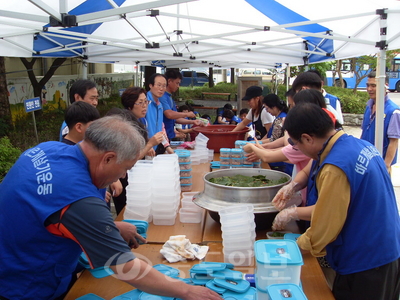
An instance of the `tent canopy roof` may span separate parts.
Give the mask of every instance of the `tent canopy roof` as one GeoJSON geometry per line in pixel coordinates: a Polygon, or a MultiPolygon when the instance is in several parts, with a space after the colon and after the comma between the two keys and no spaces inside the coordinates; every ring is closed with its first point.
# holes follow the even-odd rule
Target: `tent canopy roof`
{"type": "Polygon", "coordinates": [[[104,62],[149,65],[159,64],[169,67],[249,67],[272,68],[284,63],[294,65],[360,56],[377,52],[376,43],[382,40],[379,27],[387,27],[386,38],[388,49],[400,49],[400,2],[392,0],[335,1],[328,7],[324,7],[322,1],[312,0],[295,1],[289,0],[197,0],[167,0],[149,1],[127,0],[14,0],[0,3],[0,55],[20,57],[45,56],[50,57],[81,57],[90,62],[104,62]],[[49,27],[50,15],[54,22],[75,22],[79,26],[65,27],[49,27]],[[388,19],[382,22],[377,10],[382,8],[388,19]]]}

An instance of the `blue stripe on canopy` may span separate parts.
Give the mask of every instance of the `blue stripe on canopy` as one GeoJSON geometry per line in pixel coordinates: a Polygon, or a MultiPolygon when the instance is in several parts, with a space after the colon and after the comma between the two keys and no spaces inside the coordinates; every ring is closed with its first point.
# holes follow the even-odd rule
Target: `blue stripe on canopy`
{"type": "MultiPolygon", "coordinates": [[[[106,0],[87,0],[79,5],[68,12],[69,15],[80,15],[106,10],[113,8],[110,3],[106,0]]],[[[34,41],[34,45],[33,47],[34,51],[39,52],[45,50],[51,49],[58,46],[55,42],[50,41],[39,35],[34,41]]],[[[73,32],[77,32],[81,33],[92,34],[102,23],[80,26],[72,27],[63,29],[63,30],[73,32]]],[[[78,55],[70,51],[61,51],[45,54],[33,55],[40,57],[74,57],[78,55]]],[[[52,37],[52,39],[64,45],[67,45],[73,43],[79,43],[75,40],[62,38],[52,37]]],[[[124,0],[113,0],[119,7],[126,1],[124,0]]],[[[81,54],[83,53],[83,49],[75,49],[74,51],[81,54]]],[[[48,27],[51,25],[48,24],[44,27],[48,27]]],[[[78,44],[73,45],[77,46],[78,44]]]]}
{"type": "MultiPolygon", "coordinates": [[[[275,22],[280,25],[291,23],[301,22],[310,20],[286,7],[274,0],[245,0],[252,6],[269,18],[275,22]]],[[[309,37],[302,37],[310,43],[308,46],[308,50],[312,51],[317,47],[329,53],[333,53],[333,40],[322,40],[321,38],[309,37]]],[[[313,33],[319,33],[329,31],[329,29],[321,25],[317,24],[308,24],[310,25],[297,26],[291,27],[286,29],[290,29],[313,33]]],[[[326,59],[326,57],[322,55],[311,54],[309,57],[309,63],[316,62],[326,59]]],[[[265,24],[266,26],[269,24],[265,24]]]]}
{"type": "Polygon", "coordinates": [[[158,67],[165,68],[165,60],[155,60],[151,62],[151,65],[155,67],[158,67]]]}

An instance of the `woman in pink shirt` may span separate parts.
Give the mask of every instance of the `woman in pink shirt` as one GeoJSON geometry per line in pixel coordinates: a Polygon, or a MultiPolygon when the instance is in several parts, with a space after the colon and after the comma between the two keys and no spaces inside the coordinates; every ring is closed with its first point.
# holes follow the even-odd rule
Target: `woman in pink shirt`
{"type": "MultiPolygon", "coordinates": [[[[249,153],[245,155],[251,160],[260,159],[264,162],[269,163],[278,162],[282,162],[282,161],[291,163],[295,165],[297,173],[303,170],[305,166],[309,163],[311,159],[293,146],[288,143],[286,134],[280,139],[283,139],[284,147],[272,149],[265,149],[259,144],[251,144],[249,143],[244,146],[244,151],[249,153]]],[[[326,109],[325,99],[320,91],[308,89],[298,92],[294,97],[294,105],[298,105],[302,103],[314,103],[326,109]]],[[[306,196],[306,187],[305,189],[301,190],[303,205],[305,204],[306,196]]]]}

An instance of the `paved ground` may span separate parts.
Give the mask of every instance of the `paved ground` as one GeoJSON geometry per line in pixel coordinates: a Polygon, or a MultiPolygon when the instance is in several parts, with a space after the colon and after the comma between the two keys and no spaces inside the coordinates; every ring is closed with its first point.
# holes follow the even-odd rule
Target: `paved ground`
{"type": "MultiPolygon", "coordinates": [[[[392,167],[392,181],[394,186],[397,202],[398,207],[400,212],[400,162],[399,162],[392,167]]],[[[344,126],[344,129],[347,133],[359,138],[361,135],[361,128],[357,126],[344,126]]],[[[400,98],[399,96],[398,99],[400,103],[400,98]]],[[[400,149],[400,143],[399,145],[399,151],[400,149]]],[[[398,95],[400,96],[400,94],[396,94],[398,95]]]]}

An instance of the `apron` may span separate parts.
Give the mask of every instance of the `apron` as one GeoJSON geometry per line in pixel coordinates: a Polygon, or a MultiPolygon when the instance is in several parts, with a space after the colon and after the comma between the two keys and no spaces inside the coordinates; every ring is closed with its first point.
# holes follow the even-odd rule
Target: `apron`
{"type": "Polygon", "coordinates": [[[257,121],[254,121],[254,114],[252,114],[252,124],[255,134],[255,139],[256,137],[259,141],[260,140],[267,134],[267,130],[266,129],[262,123],[261,116],[262,113],[264,108],[263,108],[260,113],[259,117],[258,117],[257,121]]]}

